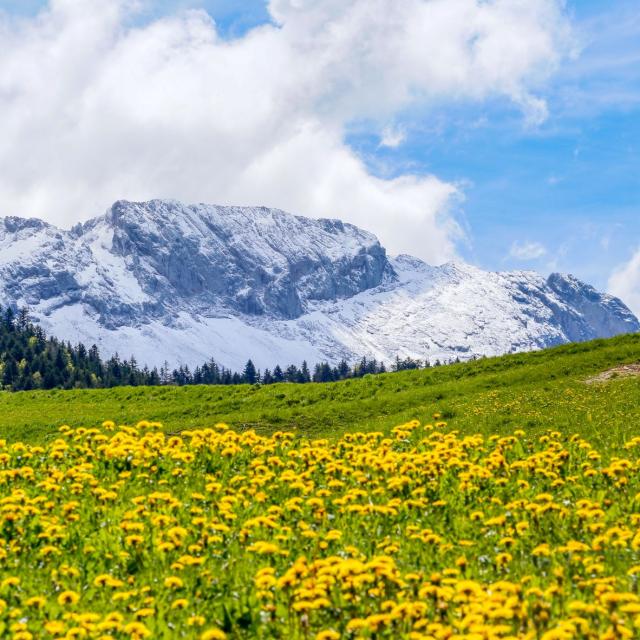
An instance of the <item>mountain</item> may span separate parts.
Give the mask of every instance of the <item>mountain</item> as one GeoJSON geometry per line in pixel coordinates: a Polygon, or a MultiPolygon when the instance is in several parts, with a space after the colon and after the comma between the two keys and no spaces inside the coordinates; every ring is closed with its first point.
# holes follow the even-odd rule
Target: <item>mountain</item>
{"type": "Polygon", "coordinates": [[[535,349],[566,342],[640,331],[640,323],[619,299],[599,292],[571,276],[552,274],[548,279],[532,272],[490,273],[460,262],[435,267],[409,256],[389,257],[374,235],[338,220],[312,220],[273,209],[181,204],[175,201],[156,200],[144,203],[116,202],[104,215],[66,231],[36,219],[0,218],[0,305],[28,306],[34,319],[59,338],[98,345],[103,354],[135,355],[138,361],[152,365],[185,363],[193,366],[213,356],[222,365],[239,370],[250,356],[260,368],[278,363],[353,360],[368,355],[389,362],[396,357],[463,358],[535,349]]]}

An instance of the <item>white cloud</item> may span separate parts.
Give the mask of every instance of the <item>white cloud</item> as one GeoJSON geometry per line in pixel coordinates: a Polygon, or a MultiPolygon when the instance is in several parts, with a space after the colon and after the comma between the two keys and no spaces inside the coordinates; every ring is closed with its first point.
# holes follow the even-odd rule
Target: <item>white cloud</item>
{"type": "Polygon", "coordinates": [[[616,269],[609,278],[608,285],[609,292],[622,299],[625,303],[634,313],[640,317],[640,247],[629,261],[616,269]]]}
{"type": "Polygon", "coordinates": [[[523,261],[530,261],[538,259],[546,255],[547,251],[545,247],[539,242],[526,241],[521,243],[515,241],[512,245],[509,252],[509,257],[523,261]]]}
{"type": "Polygon", "coordinates": [[[458,228],[450,212],[459,189],[433,176],[374,177],[344,141],[345,128],[356,119],[390,122],[403,110],[445,101],[478,101],[498,95],[517,103],[530,123],[543,119],[547,106],[534,92],[559,64],[570,38],[560,0],[272,0],[268,7],[276,24],[258,27],[237,40],[224,41],[206,12],[189,11],[132,28],[131,14],[142,5],[138,0],[51,0],[48,9],[30,21],[0,16],[3,54],[0,58],[0,214],[36,215],[66,226],[103,211],[113,200],[171,197],[187,201],[270,205],[312,216],[340,217],[375,231],[392,252],[409,251],[436,263],[452,256],[458,228]]]}
{"type": "Polygon", "coordinates": [[[380,140],[380,147],[397,148],[406,140],[407,135],[405,129],[400,126],[388,125],[382,129],[380,140]]]}

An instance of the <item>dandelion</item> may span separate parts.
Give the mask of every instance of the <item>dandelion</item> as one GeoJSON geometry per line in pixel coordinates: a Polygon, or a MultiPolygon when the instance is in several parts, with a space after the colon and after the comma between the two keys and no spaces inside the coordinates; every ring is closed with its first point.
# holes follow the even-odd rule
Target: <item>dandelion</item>
{"type": "Polygon", "coordinates": [[[38,609],[43,608],[46,603],[46,598],[42,596],[35,596],[30,598],[25,601],[25,605],[28,607],[32,607],[38,609]]]}
{"type": "Polygon", "coordinates": [[[127,634],[134,640],[140,640],[146,638],[152,637],[152,633],[143,623],[139,622],[132,622],[125,625],[123,630],[127,634]]]}
{"type": "Polygon", "coordinates": [[[185,609],[188,605],[189,603],[187,599],[181,598],[172,602],[171,607],[173,609],[185,609]]]}
{"type": "Polygon", "coordinates": [[[184,583],[182,579],[176,576],[170,576],[164,579],[164,586],[171,589],[178,589],[183,587],[184,583]]]}
{"type": "Polygon", "coordinates": [[[60,593],[57,599],[58,603],[62,606],[71,605],[77,604],[80,599],[78,592],[67,590],[60,593]]]}
{"type": "Polygon", "coordinates": [[[226,640],[227,636],[224,632],[218,629],[209,629],[200,635],[200,640],[226,640]]]}
{"type": "Polygon", "coordinates": [[[2,580],[0,584],[0,589],[5,589],[13,587],[17,587],[21,582],[19,577],[15,576],[11,576],[2,580]]]}

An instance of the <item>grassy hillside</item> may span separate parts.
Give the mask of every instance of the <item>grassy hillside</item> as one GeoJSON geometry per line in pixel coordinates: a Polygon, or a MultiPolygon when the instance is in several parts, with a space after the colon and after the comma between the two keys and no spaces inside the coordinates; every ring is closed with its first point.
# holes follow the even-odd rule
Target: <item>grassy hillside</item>
{"type": "Polygon", "coordinates": [[[640,360],[640,335],[623,338],[424,371],[405,372],[336,383],[258,387],[124,388],[114,390],[2,394],[0,435],[32,441],[39,446],[0,443],[0,592],[0,638],[112,638],[174,640],[294,640],[479,638],[552,640],[638,637],[640,625],[638,504],[640,493],[640,377],[586,383],[587,378],[640,360]],[[193,429],[178,437],[165,437],[154,422],[120,427],[107,423],[101,429],[56,429],[61,424],[96,426],[106,418],[133,424],[143,417],[161,420],[169,431],[225,420],[236,428],[193,429]],[[348,430],[390,430],[388,438],[379,433],[352,435],[348,430]],[[298,430],[298,437],[269,432],[285,428],[298,430]],[[428,420],[440,412],[449,424],[428,420]],[[310,442],[306,435],[332,435],[310,442]]]}
{"type": "Polygon", "coordinates": [[[348,430],[384,430],[411,419],[428,420],[437,411],[454,427],[464,431],[505,433],[518,426],[527,429],[571,429],[611,443],[622,440],[627,432],[640,422],[640,380],[633,377],[590,386],[583,382],[589,376],[619,364],[640,361],[640,334],[617,338],[570,345],[534,353],[512,355],[421,371],[410,371],[326,384],[284,384],[261,387],[129,387],[105,390],[43,391],[0,394],[0,437],[33,441],[51,436],[61,424],[93,426],[107,419],[130,424],[144,418],[162,421],[169,432],[224,421],[238,429],[254,428],[266,432],[278,429],[298,429],[313,436],[338,434],[348,430]]]}

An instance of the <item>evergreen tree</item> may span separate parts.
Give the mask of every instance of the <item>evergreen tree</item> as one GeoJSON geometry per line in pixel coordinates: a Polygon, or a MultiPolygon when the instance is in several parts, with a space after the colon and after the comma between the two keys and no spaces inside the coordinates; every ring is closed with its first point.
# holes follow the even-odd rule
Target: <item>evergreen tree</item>
{"type": "Polygon", "coordinates": [[[302,383],[306,383],[311,382],[311,377],[307,362],[304,360],[298,376],[298,381],[302,383]]]}
{"type": "Polygon", "coordinates": [[[285,380],[288,382],[299,382],[300,374],[299,370],[298,370],[297,366],[292,364],[293,365],[288,366],[285,372],[285,380]]]}
{"type": "Polygon", "coordinates": [[[12,332],[15,327],[14,323],[15,321],[15,315],[13,310],[9,306],[5,311],[3,324],[4,328],[8,333],[12,332]]]}
{"type": "Polygon", "coordinates": [[[16,325],[19,331],[24,332],[28,329],[29,321],[28,309],[25,307],[23,307],[19,310],[16,325]]]}
{"type": "Polygon", "coordinates": [[[249,384],[254,384],[257,380],[257,376],[256,369],[251,359],[249,359],[246,364],[244,369],[243,376],[243,381],[249,384]]]}

